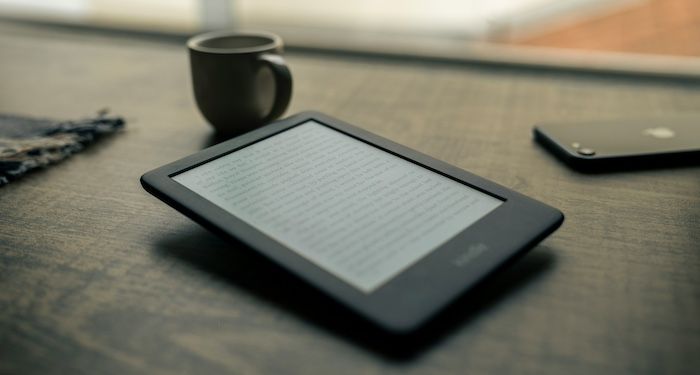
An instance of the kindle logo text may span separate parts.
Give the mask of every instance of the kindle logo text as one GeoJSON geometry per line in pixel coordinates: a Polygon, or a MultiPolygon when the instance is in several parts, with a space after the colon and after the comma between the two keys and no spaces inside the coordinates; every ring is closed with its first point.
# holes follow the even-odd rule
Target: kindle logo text
{"type": "Polygon", "coordinates": [[[489,248],[486,244],[482,243],[477,243],[469,246],[464,252],[460,254],[452,260],[453,264],[458,267],[462,267],[468,264],[473,260],[488,250],[489,248]]]}

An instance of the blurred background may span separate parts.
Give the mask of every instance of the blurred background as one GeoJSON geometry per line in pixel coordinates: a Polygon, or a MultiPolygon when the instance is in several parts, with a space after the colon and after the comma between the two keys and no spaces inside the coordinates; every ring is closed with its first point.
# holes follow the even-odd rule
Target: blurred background
{"type": "Polygon", "coordinates": [[[595,51],[610,51],[683,56],[700,56],[700,1],[696,0],[356,0],[351,2],[336,0],[31,0],[0,0],[0,17],[6,18],[155,33],[191,34],[204,30],[227,28],[265,29],[280,33],[292,44],[331,46],[352,43],[355,49],[371,44],[377,40],[415,42],[416,46],[448,41],[454,45],[483,44],[509,46],[533,46],[595,51]]]}

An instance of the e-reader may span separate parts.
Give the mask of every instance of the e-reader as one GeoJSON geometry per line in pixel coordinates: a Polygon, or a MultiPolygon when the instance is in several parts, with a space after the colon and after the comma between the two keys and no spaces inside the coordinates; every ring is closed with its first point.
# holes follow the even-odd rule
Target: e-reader
{"type": "Polygon", "coordinates": [[[303,112],[252,131],[151,171],[141,177],[142,186],[150,193],[212,231],[240,241],[385,330],[396,333],[407,333],[416,329],[487,276],[531,248],[555,230],[564,220],[560,211],[497,184],[341,121],[317,112],[303,112]]]}

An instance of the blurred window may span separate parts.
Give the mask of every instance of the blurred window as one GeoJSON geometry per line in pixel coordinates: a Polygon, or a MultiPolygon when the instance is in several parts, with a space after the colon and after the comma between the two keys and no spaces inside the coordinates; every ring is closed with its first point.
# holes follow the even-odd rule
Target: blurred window
{"type": "Polygon", "coordinates": [[[689,55],[700,55],[700,1],[696,0],[356,0],[351,2],[336,0],[29,0],[0,0],[0,16],[162,32],[191,33],[203,30],[231,27],[266,29],[282,33],[297,33],[328,38],[349,38],[360,35],[378,35],[384,37],[427,38],[498,43],[516,46],[532,46],[689,55]]]}

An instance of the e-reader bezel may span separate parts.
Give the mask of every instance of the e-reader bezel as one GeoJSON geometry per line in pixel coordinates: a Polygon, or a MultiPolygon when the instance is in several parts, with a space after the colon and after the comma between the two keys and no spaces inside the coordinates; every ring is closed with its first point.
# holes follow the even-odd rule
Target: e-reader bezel
{"type": "Polygon", "coordinates": [[[494,271],[531,248],[556,229],[563,222],[563,214],[558,210],[475,175],[369,132],[321,113],[308,111],[300,113],[216,145],[146,173],[141,178],[141,183],[146,190],[167,204],[214,232],[240,241],[386,330],[397,333],[407,333],[417,328],[447,305],[494,271]],[[311,120],[347,135],[501,200],[502,204],[470,226],[371,292],[366,293],[343,281],[286,246],[172,179],[176,175],[304,123],[311,120]]]}

